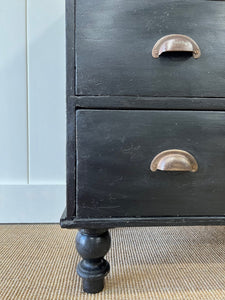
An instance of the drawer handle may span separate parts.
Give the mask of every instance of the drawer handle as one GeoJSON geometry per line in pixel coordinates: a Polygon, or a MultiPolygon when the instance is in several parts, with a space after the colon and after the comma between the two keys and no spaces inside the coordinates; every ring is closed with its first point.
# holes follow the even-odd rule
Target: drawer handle
{"type": "Polygon", "coordinates": [[[193,156],[189,153],[185,151],[176,149],[170,149],[172,150],[168,150],[161,152],[155,156],[151,163],[150,168],[151,171],[154,172],[157,170],[166,171],[178,171],[195,172],[198,170],[198,166],[197,162],[193,156]]]}
{"type": "Polygon", "coordinates": [[[197,43],[191,38],[185,35],[177,34],[170,34],[172,35],[167,35],[158,40],[154,46],[152,50],[152,55],[154,58],[158,58],[163,52],[178,51],[182,52],[183,51],[188,52],[192,52],[195,59],[199,58],[201,56],[201,52],[199,47],[197,43]]]}

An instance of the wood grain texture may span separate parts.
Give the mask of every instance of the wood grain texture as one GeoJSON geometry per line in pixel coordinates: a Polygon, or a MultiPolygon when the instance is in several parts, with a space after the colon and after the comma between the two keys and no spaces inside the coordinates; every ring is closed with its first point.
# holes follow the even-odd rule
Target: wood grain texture
{"type": "MultiPolygon", "coordinates": [[[[75,201],[76,193],[76,150],[75,152],[76,144],[76,110],[83,108],[86,109],[116,109],[125,110],[129,109],[136,110],[175,110],[205,110],[216,111],[225,109],[225,98],[190,98],[150,97],[110,96],[70,96],[67,100],[67,199],[66,214],[68,219],[76,215],[76,199],[75,201]]],[[[80,224],[79,219],[78,222],[80,224]]]]}
{"type": "Polygon", "coordinates": [[[225,225],[225,218],[223,217],[190,217],[129,217],[123,218],[125,217],[115,218],[87,218],[67,217],[65,209],[60,220],[60,224],[62,228],[68,228],[72,229],[77,228],[92,228],[92,229],[109,227],[107,228],[124,227],[133,227],[154,226],[208,226],[221,225],[225,225]]]}
{"type": "Polygon", "coordinates": [[[150,109],[153,110],[157,109],[162,110],[193,110],[200,111],[198,110],[218,111],[225,110],[225,98],[199,98],[177,97],[148,97],[126,96],[72,96],[68,98],[68,102],[73,104],[76,109],[82,108],[87,109],[87,108],[100,109],[117,109],[146,110],[150,109]]]}
{"type": "Polygon", "coordinates": [[[78,110],[77,115],[77,217],[90,217],[94,218],[103,217],[190,216],[225,216],[224,187],[225,167],[222,163],[225,159],[225,128],[224,124],[225,112],[212,112],[136,111],[78,110]],[[200,168],[197,173],[175,172],[150,172],[150,164],[155,155],[162,151],[175,148],[187,151],[195,157],[200,168]]]}
{"type": "MultiPolygon", "coordinates": [[[[197,173],[197,179],[189,177],[186,183],[179,181],[178,195],[173,199],[171,194],[167,202],[167,191],[163,188],[159,191],[161,199],[151,211],[153,215],[147,214],[146,209],[151,206],[144,200],[146,207],[139,208],[145,215],[141,216],[140,211],[133,208],[141,197],[135,197],[132,189],[141,182],[138,168],[144,166],[140,159],[135,162],[133,171],[138,170],[132,179],[131,165],[127,166],[129,159],[122,162],[125,154],[117,151],[114,147],[123,145],[118,143],[117,136],[134,142],[134,146],[140,146],[140,156],[152,154],[154,158],[152,139],[147,139],[150,133],[156,142],[161,131],[174,127],[173,118],[158,118],[159,113],[173,113],[179,121],[180,126],[171,131],[171,148],[181,143],[184,133],[188,134],[192,146],[184,139],[187,151],[200,150],[204,153],[201,159],[210,158],[214,147],[209,142],[217,136],[216,150],[223,138],[223,120],[225,105],[225,83],[223,51],[225,45],[222,37],[225,27],[225,3],[218,1],[193,0],[183,1],[130,0],[125,2],[120,0],[95,1],[67,0],[67,173],[67,207],[61,221],[63,227],[95,228],[113,226],[169,225],[224,224],[224,206],[222,198],[222,177],[224,170],[223,165],[219,172],[210,173],[207,165],[197,173]],[[157,40],[164,35],[173,33],[186,34],[195,40],[201,48],[202,55],[198,61],[187,55],[166,55],[158,59],[151,58],[151,50],[157,40]],[[129,179],[133,180],[131,185],[124,181],[126,188],[133,201],[122,204],[122,212],[112,217],[117,209],[114,205],[112,194],[118,191],[112,191],[107,183],[114,181],[118,170],[120,174],[127,172],[129,179]],[[218,196],[209,216],[210,195],[208,189],[212,188],[213,174],[217,176],[215,188],[218,196]],[[82,108],[84,115],[90,113],[89,118],[83,117],[83,123],[87,121],[86,128],[79,127],[77,117],[82,108]],[[195,186],[193,190],[188,192],[179,203],[178,197],[189,184],[195,186]],[[155,117],[147,118],[138,117],[139,122],[129,116],[143,113],[155,117]],[[95,172],[99,162],[102,166],[102,175],[95,172]],[[114,119],[114,113],[124,114],[125,118],[114,119]],[[208,125],[208,119],[204,122],[202,116],[212,116],[208,125]],[[83,200],[77,196],[80,191],[80,182],[81,186],[83,200]],[[184,115],[193,114],[192,122],[184,115]],[[205,193],[207,206],[202,205],[205,193]],[[163,214],[154,214],[159,207],[163,214]],[[146,146],[151,147],[150,152],[142,148],[146,146]],[[114,160],[117,160],[118,169],[115,170],[114,160]],[[202,147],[198,145],[198,136],[200,137],[202,147]],[[99,117],[91,115],[99,111],[99,117]],[[140,179],[135,184],[136,176],[140,179]],[[207,186],[207,179],[212,182],[207,186]],[[196,197],[189,197],[192,192],[196,197]],[[168,204],[173,201],[173,208],[168,204]],[[209,124],[215,124],[211,129],[209,124]],[[222,116],[218,122],[218,115],[222,116]],[[206,140],[202,137],[206,133],[206,140]],[[149,125],[152,130],[147,130],[149,125]],[[172,215],[166,215],[172,211],[172,215]],[[198,191],[197,183],[200,187],[198,191]]],[[[165,180],[159,179],[171,191],[171,180],[164,174],[165,180]]],[[[217,167],[223,155],[221,147],[218,161],[215,155],[213,161],[217,167]]],[[[156,195],[157,181],[154,177],[153,183],[156,195]]],[[[147,184],[145,172],[143,185],[145,190],[147,184]]],[[[124,201],[117,197],[118,207],[124,201]]],[[[157,145],[158,150],[166,150],[159,148],[162,142],[157,145]]]]}
{"type": "Polygon", "coordinates": [[[67,101],[67,134],[66,153],[67,157],[66,162],[66,166],[67,170],[66,175],[66,196],[67,194],[66,201],[66,209],[68,217],[75,215],[76,205],[75,197],[76,191],[75,193],[76,187],[76,123],[76,119],[75,102],[73,101],[67,101]]]}
{"type": "Polygon", "coordinates": [[[186,1],[131,0],[127,1],[119,0],[109,0],[105,1],[93,0],[82,1],[77,0],[76,41],[77,70],[76,75],[77,84],[76,89],[76,95],[124,95],[157,96],[218,97],[225,97],[225,62],[224,57],[225,41],[224,37],[225,27],[225,3],[221,1],[190,0],[186,1]],[[202,53],[200,58],[196,60],[190,55],[177,54],[163,55],[158,59],[153,58],[151,52],[156,41],[163,36],[176,33],[184,34],[194,39],[198,44],[202,53]]]}
{"type": "Polygon", "coordinates": [[[73,0],[65,0],[66,8],[66,71],[67,69],[66,76],[66,87],[67,95],[74,95],[75,93],[76,76],[75,67],[76,69],[75,62],[75,24],[76,6],[76,2],[73,0]]]}

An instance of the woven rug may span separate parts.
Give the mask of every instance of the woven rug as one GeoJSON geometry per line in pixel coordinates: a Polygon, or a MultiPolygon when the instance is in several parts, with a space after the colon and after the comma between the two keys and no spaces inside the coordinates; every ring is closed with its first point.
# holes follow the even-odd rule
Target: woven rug
{"type": "Polygon", "coordinates": [[[89,295],[82,292],[81,280],[76,274],[76,266],[80,259],[75,249],[74,241],[76,230],[60,229],[60,225],[0,225],[0,299],[30,299],[64,299],[68,300],[72,299],[127,300],[125,299],[149,300],[153,299],[172,300],[180,299],[225,300],[225,226],[173,227],[127,228],[111,230],[112,246],[106,257],[111,266],[111,272],[106,278],[104,291],[95,295],[89,295]]]}

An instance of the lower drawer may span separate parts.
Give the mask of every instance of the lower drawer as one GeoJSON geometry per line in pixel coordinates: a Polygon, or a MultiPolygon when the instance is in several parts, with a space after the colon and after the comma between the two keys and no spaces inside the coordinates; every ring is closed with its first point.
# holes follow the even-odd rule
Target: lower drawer
{"type": "Polygon", "coordinates": [[[76,171],[76,216],[81,218],[122,217],[185,216],[225,216],[225,112],[187,111],[156,111],[134,110],[80,110],[76,112],[76,156],[77,160],[76,171]],[[167,159],[165,170],[150,171],[150,165],[153,160],[161,151],[176,149],[187,152],[194,157],[199,169],[195,172],[188,171],[186,158],[179,157],[178,161],[172,155],[172,161],[167,159]],[[168,171],[171,166],[177,171],[168,171]],[[181,171],[183,166],[186,171],[181,171]]]}

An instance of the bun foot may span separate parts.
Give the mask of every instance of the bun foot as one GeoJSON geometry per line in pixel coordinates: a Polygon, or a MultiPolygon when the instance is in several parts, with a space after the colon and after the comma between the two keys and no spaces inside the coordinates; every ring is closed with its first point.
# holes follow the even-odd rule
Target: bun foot
{"type": "Polygon", "coordinates": [[[83,229],[78,232],[76,239],[76,247],[78,252],[83,259],[78,265],[77,270],[78,275],[83,279],[83,288],[84,292],[89,293],[97,293],[103,290],[104,286],[104,277],[109,273],[110,267],[108,262],[103,258],[110,248],[111,241],[110,236],[108,230],[85,230],[83,229]]]}

